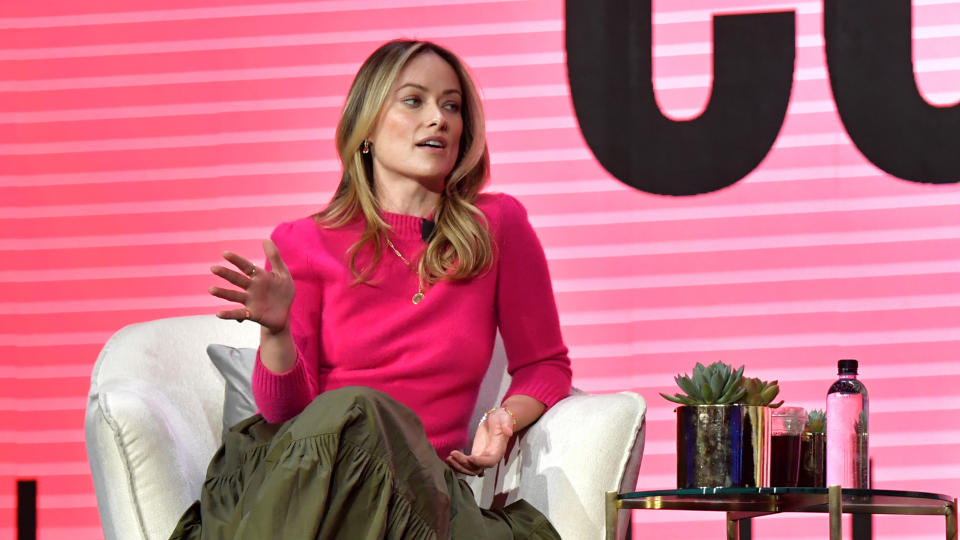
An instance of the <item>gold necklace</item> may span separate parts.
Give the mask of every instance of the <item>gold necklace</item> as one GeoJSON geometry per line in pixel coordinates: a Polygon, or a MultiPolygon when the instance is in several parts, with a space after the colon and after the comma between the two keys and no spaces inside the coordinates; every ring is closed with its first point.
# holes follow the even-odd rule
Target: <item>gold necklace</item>
{"type": "MultiPolygon", "coordinates": [[[[418,279],[418,291],[412,298],[412,303],[416,305],[420,303],[424,297],[423,288],[423,283],[418,271],[417,273],[418,279]]],[[[386,241],[388,245],[392,250],[405,264],[408,268],[412,269],[412,265],[407,260],[393,244],[389,237],[385,236],[386,241]]]]}

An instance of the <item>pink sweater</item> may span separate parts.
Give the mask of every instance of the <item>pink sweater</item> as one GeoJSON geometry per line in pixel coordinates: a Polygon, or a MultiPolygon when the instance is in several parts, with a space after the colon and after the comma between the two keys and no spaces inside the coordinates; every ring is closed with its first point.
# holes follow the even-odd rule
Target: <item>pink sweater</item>
{"type": "MultiPolygon", "coordinates": [[[[355,285],[344,253],[358,240],[363,224],[358,220],[341,228],[327,229],[317,226],[311,217],[279,225],[271,235],[295,281],[296,295],[289,320],[298,355],[295,367],[285,374],[274,374],[257,361],[253,377],[253,392],[260,411],[269,422],[282,422],[300,413],[321,392],[355,384],[381,390],[411,408],[422,419],[428,438],[441,457],[468,446],[468,425],[485,372],[489,364],[498,327],[504,341],[512,383],[506,396],[523,393],[551,406],[568,394],[571,382],[570,364],[562,338],[544,252],[521,204],[509,195],[483,194],[475,203],[488,218],[494,244],[495,264],[488,273],[466,281],[442,281],[426,290],[424,299],[416,306],[410,300],[417,291],[417,276],[387,246],[369,284],[355,285]]],[[[383,217],[393,228],[389,235],[397,249],[414,265],[426,245],[421,236],[421,218],[387,212],[383,217]]]]}

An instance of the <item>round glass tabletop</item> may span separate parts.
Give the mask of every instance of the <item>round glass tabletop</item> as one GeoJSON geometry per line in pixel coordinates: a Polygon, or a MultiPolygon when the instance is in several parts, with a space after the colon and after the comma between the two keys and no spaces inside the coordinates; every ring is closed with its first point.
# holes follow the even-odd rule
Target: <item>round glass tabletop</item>
{"type": "MultiPolygon", "coordinates": [[[[773,501],[785,507],[815,505],[825,504],[829,493],[828,488],[792,487],[763,487],[759,488],[703,488],[645,491],[618,494],[617,498],[633,507],[637,504],[650,508],[665,508],[677,505],[693,508],[701,505],[715,507],[719,504],[728,503],[741,508],[743,504],[758,503],[764,506],[773,501]]],[[[935,508],[943,508],[954,501],[953,497],[942,494],[915,491],[868,489],[845,489],[841,490],[844,504],[873,505],[888,507],[935,508]]]]}

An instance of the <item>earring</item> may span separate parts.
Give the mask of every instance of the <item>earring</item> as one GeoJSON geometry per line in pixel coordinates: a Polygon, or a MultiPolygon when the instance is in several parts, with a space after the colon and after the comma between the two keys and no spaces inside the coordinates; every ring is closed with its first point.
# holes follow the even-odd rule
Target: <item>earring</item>
{"type": "Polygon", "coordinates": [[[370,152],[370,146],[371,146],[369,141],[364,140],[361,146],[361,150],[362,154],[369,154],[370,152]]]}

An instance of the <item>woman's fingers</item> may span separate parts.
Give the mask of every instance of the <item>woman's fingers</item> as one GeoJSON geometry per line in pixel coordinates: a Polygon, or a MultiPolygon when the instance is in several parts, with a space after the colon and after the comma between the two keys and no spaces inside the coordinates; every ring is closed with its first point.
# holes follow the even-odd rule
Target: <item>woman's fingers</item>
{"type": "Polygon", "coordinates": [[[210,268],[212,273],[243,289],[247,289],[250,286],[251,280],[248,276],[216,264],[210,268]]]}
{"type": "Polygon", "coordinates": [[[256,266],[250,261],[232,252],[227,251],[223,253],[223,257],[233,264],[244,274],[248,276],[253,276],[256,266]]]}
{"type": "Polygon", "coordinates": [[[245,304],[248,296],[245,292],[237,291],[230,289],[225,289],[218,287],[212,287],[208,290],[210,294],[219,298],[233,302],[245,304]]]}
{"type": "Polygon", "coordinates": [[[466,468],[476,474],[482,473],[488,467],[484,465],[481,460],[478,460],[476,455],[467,455],[460,453],[460,463],[466,468]]]}
{"type": "Polygon", "coordinates": [[[289,272],[280,254],[279,250],[273,241],[268,238],[263,241],[263,246],[264,252],[271,266],[272,271],[278,272],[282,274],[288,274],[289,272]]]}
{"type": "Polygon", "coordinates": [[[455,460],[450,456],[445,460],[447,464],[457,472],[464,474],[470,475],[474,474],[467,470],[455,460]]]}
{"type": "Polygon", "coordinates": [[[270,272],[235,253],[227,251],[222,256],[234,266],[236,270],[225,265],[214,265],[210,271],[241,290],[222,287],[212,287],[208,291],[216,297],[243,304],[242,309],[219,312],[218,317],[237,320],[253,320],[272,332],[276,333],[286,328],[289,320],[289,312],[295,293],[295,284],[274,243],[268,239],[264,243],[264,250],[268,257],[267,267],[272,267],[270,272]]]}
{"type": "Polygon", "coordinates": [[[218,312],[216,315],[219,319],[236,320],[239,322],[251,318],[249,310],[243,308],[239,308],[241,309],[227,310],[218,312]]]}
{"type": "Polygon", "coordinates": [[[492,467],[500,460],[500,458],[492,455],[481,454],[479,455],[466,456],[471,466],[477,469],[481,470],[492,467]]]}
{"type": "Polygon", "coordinates": [[[478,467],[471,462],[470,457],[455,449],[445,461],[453,468],[459,472],[470,475],[477,475],[482,473],[484,469],[483,467],[478,467]]]}
{"type": "Polygon", "coordinates": [[[462,472],[473,475],[477,474],[483,469],[478,469],[471,461],[467,455],[455,449],[451,454],[449,458],[451,460],[457,465],[462,472]]]}

